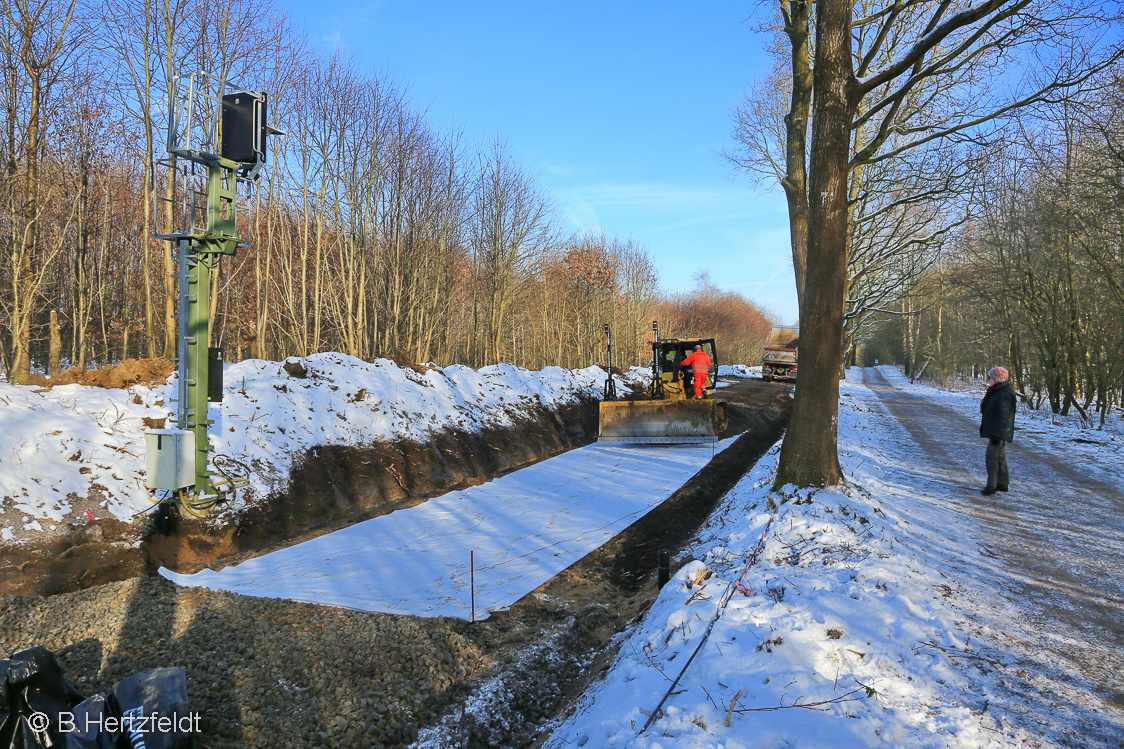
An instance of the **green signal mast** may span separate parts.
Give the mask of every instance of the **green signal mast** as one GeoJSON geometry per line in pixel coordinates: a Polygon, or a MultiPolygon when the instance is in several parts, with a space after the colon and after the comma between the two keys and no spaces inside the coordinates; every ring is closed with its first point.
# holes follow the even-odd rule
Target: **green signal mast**
{"type": "Polygon", "coordinates": [[[239,202],[248,202],[265,162],[268,136],[284,134],[266,124],[267,97],[264,92],[247,90],[203,71],[175,77],[169,102],[166,157],[156,160],[154,172],[164,175],[164,179],[153,179],[154,237],[175,244],[179,291],[176,428],[148,430],[146,442],[149,489],[167,491],[190,515],[203,516],[232,499],[238,481],[227,472],[213,470],[212,447],[208,437],[209,403],[222,401],[222,348],[209,348],[211,274],[221,259],[249,246],[250,226],[247,211],[239,202]]]}

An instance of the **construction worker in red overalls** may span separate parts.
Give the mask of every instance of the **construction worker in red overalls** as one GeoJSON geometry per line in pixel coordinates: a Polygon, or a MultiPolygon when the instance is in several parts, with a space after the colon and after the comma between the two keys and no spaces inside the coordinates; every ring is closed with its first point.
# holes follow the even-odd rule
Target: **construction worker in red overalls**
{"type": "Polygon", "coordinates": [[[686,375],[689,370],[694,381],[695,399],[703,398],[703,390],[711,363],[711,359],[703,349],[701,345],[696,345],[692,354],[682,360],[681,365],[686,387],[686,375]]]}

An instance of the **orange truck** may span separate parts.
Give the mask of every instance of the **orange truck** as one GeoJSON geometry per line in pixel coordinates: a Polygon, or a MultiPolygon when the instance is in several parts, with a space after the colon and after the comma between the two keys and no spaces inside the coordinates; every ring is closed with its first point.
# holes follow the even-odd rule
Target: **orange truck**
{"type": "Polygon", "coordinates": [[[762,379],[766,381],[779,380],[785,380],[796,381],[797,371],[799,339],[799,327],[791,326],[779,326],[772,329],[763,347],[762,368],[762,379]]]}

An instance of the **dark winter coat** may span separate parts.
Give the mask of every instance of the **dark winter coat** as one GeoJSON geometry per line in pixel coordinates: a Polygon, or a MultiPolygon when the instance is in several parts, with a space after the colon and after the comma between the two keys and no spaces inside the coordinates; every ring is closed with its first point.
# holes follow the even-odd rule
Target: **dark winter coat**
{"type": "Polygon", "coordinates": [[[1005,381],[989,387],[981,403],[980,409],[982,415],[979,433],[980,437],[992,439],[998,438],[1008,442],[1013,441],[1014,425],[1017,401],[1011,382],[1005,381]]]}

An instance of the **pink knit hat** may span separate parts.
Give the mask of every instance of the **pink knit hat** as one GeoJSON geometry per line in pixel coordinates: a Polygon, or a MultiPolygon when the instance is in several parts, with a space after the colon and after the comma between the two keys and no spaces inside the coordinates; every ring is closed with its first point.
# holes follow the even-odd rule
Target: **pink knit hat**
{"type": "Polygon", "coordinates": [[[988,373],[988,378],[995,381],[997,383],[1005,382],[1009,380],[1009,371],[1005,368],[1000,366],[991,369],[988,373]]]}

